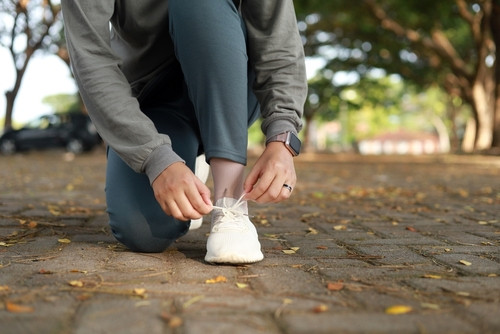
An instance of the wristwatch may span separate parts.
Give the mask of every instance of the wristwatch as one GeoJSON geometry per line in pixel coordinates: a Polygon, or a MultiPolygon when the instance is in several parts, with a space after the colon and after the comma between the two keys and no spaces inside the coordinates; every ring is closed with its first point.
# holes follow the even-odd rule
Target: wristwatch
{"type": "Polygon", "coordinates": [[[269,138],[266,142],[266,145],[270,143],[271,142],[283,142],[285,146],[290,152],[293,156],[295,156],[299,155],[301,146],[301,142],[295,133],[291,132],[284,132],[279,134],[278,134],[269,138]]]}

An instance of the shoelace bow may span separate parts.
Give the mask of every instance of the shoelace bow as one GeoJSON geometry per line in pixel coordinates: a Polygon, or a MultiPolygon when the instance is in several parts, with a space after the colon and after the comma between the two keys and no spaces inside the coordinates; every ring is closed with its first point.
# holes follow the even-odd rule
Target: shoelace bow
{"type": "Polygon", "coordinates": [[[221,210],[224,216],[233,219],[240,215],[249,216],[239,210],[237,210],[240,206],[244,204],[243,198],[245,194],[245,192],[233,205],[229,206],[219,207],[221,206],[213,206],[214,209],[221,210]]]}

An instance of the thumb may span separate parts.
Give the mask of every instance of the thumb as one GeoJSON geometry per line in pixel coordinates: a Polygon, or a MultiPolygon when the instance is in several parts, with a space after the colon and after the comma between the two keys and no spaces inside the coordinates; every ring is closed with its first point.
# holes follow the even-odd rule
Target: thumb
{"type": "Polygon", "coordinates": [[[260,172],[258,172],[255,168],[251,170],[244,182],[243,188],[244,186],[244,192],[248,194],[249,193],[251,193],[260,176],[260,172]]]}

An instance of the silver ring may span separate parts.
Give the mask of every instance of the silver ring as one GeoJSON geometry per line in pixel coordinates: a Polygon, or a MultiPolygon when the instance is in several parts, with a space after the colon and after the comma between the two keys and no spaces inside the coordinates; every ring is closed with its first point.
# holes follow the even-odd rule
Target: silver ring
{"type": "Polygon", "coordinates": [[[293,188],[289,185],[285,183],[284,185],[283,183],[283,187],[287,189],[288,189],[291,193],[293,188]]]}

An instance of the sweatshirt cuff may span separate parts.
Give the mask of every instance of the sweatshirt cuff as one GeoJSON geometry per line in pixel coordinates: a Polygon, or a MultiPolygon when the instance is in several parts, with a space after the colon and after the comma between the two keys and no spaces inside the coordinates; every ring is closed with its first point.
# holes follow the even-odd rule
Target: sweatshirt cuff
{"type": "Polygon", "coordinates": [[[185,161],[176,154],[172,149],[170,145],[162,145],[153,150],[145,162],[143,170],[148,177],[151,185],[157,177],[167,168],[172,164],[176,162],[181,162],[185,163],[185,161]]]}
{"type": "Polygon", "coordinates": [[[296,134],[298,134],[298,132],[293,123],[287,120],[276,120],[269,124],[265,130],[266,137],[266,141],[272,137],[278,134],[286,132],[292,132],[296,134]]]}

